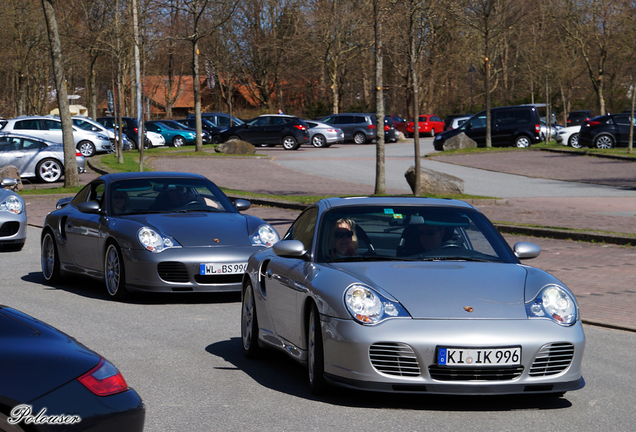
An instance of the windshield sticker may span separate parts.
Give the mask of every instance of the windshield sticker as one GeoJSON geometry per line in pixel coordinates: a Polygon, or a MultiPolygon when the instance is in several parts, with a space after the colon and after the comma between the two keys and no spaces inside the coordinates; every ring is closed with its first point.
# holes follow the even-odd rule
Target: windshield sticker
{"type": "Polygon", "coordinates": [[[394,214],[394,210],[391,208],[385,208],[384,211],[385,214],[394,214]]]}

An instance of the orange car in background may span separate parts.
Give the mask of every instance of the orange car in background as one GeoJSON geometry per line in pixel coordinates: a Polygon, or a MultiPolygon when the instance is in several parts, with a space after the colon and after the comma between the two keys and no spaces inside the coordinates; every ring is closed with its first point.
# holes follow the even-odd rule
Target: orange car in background
{"type": "MultiPolygon", "coordinates": [[[[420,136],[427,135],[432,137],[444,131],[444,124],[443,120],[439,117],[435,115],[424,114],[419,116],[419,132],[420,136]]],[[[412,118],[407,125],[407,137],[414,137],[414,122],[412,118]]]]}

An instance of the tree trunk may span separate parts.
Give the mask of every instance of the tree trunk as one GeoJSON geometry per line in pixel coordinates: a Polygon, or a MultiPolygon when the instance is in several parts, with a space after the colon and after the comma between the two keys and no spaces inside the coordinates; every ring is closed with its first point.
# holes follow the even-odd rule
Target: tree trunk
{"type": "Polygon", "coordinates": [[[410,59],[411,79],[413,99],[414,144],[415,180],[414,196],[418,197],[422,195],[421,184],[421,165],[420,156],[419,133],[419,98],[417,72],[417,62],[418,58],[417,41],[417,31],[416,27],[418,22],[416,15],[416,2],[411,2],[412,8],[410,16],[410,27],[409,31],[410,47],[410,59]]]}
{"type": "Polygon", "coordinates": [[[385,194],[385,149],[384,126],[384,110],[383,79],[382,38],[382,21],[381,0],[374,0],[375,30],[375,40],[376,44],[375,57],[376,107],[376,131],[377,135],[376,148],[376,168],[375,195],[385,194]]]}
{"type": "Polygon", "coordinates": [[[192,41],[193,50],[192,55],[192,65],[193,87],[194,94],[195,114],[196,122],[195,120],[196,134],[196,152],[203,151],[202,145],[202,133],[201,110],[200,92],[199,69],[199,56],[198,39],[194,38],[192,41]]]}
{"type": "Polygon", "coordinates": [[[54,0],[42,0],[51,50],[52,61],[57,94],[58,104],[62,126],[64,154],[64,187],[75,187],[79,185],[79,178],[77,168],[75,143],[73,134],[72,121],[69,109],[68,94],[66,86],[61,45],[55,13],[54,0]]]}

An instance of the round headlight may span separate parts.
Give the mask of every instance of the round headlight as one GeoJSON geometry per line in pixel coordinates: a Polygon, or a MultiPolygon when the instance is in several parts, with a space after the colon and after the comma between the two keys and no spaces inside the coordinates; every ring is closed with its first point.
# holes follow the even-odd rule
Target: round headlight
{"type": "Polygon", "coordinates": [[[577,319],[577,308],[575,300],[570,293],[563,288],[555,284],[551,284],[544,287],[534,301],[527,304],[527,312],[530,317],[547,317],[562,325],[572,325],[577,319]]]}
{"type": "Polygon", "coordinates": [[[391,301],[381,296],[366,286],[358,284],[353,284],[346,290],[344,300],[347,308],[355,320],[363,324],[376,324],[381,322],[386,319],[396,317],[409,317],[408,312],[404,309],[400,303],[391,301]]]}
{"type": "Polygon", "coordinates": [[[21,214],[24,210],[24,205],[21,199],[15,195],[11,195],[0,203],[0,211],[7,211],[14,214],[21,214]]]}
{"type": "Polygon", "coordinates": [[[177,247],[181,247],[178,243],[172,239],[166,236],[162,236],[154,230],[148,227],[144,227],[139,230],[138,235],[138,239],[141,245],[147,250],[154,253],[158,253],[170,248],[177,247]]]}
{"type": "Polygon", "coordinates": [[[252,238],[252,245],[260,245],[271,246],[280,240],[278,234],[274,228],[267,224],[264,224],[259,226],[256,233],[252,238]]]}

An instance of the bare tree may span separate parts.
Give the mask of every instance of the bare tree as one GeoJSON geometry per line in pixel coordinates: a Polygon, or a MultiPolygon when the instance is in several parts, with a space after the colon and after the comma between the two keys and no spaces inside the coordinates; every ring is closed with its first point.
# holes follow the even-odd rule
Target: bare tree
{"type": "Polygon", "coordinates": [[[44,12],[51,49],[54,76],[63,135],[64,155],[64,169],[65,187],[74,187],[79,185],[76,157],[76,152],[73,133],[72,122],[69,109],[68,94],[66,86],[62,52],[55,11],[55,0],[42,0],[42,4],[44,12]]]}

